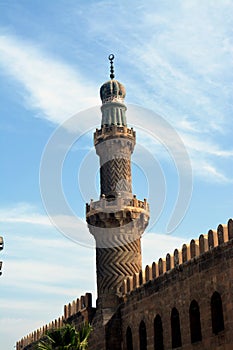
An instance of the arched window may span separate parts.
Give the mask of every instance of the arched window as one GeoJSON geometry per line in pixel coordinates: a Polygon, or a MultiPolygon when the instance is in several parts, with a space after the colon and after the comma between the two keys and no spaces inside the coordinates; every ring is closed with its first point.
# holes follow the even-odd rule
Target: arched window
{"type": "Polygon", "coordinates": [[[155,319],[154,320],[154,349],[157,350],[164,350],[163,339],[163,332],[162,321],[160,315],[156,315],[155,319]]]}
{"type": "Polygon", "coordinates": [[[144,322],[145,321],[141,321],[139,328],[139,332],[140,346],[140,350],[147,350],[147,337],[146,326],[144,322]]]}
{"type": "Polygon", "coordinates": [[[180,324],[179,313],[177,309],[175,308],[173,308],[171,314],[171,324],[172,342],[172,348],[174,348],[181,347],[182,345],[181,337],[180,324]]]}
{"type": "Polygon", "coordinates": [[[133,345],[132,334],[131,329],[132,328],[128,327],[127,326],[126,337],[127,350],[133,350],[133,345]]]}
{"type": "Polygon", "coordinates": [[[202,340],[201,328],[200,317],[200,313],[198,303],[194,300],[193,300],[190,305],[189,312],[190,324],[191,342],[192,343],[194,343],[202,340]]]}
{"type": "Polygon", "coordinates": [[[211,299],[211,308],[212,326],[212,330],[214,334],[218,334],[220,332],[224,330],[224,321],[223,314],[222,301],[221,297],[219,293],[215,291],[212,296],[211,299]]]}

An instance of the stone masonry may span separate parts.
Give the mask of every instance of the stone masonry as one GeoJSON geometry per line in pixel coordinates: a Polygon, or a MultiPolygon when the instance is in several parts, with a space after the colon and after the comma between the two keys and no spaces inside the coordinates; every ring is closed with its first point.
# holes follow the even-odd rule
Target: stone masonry
{"type": "MultiPolygon", "coordinates": [[[[180,250],[176,249],[172,253],[147,266],[140,272],[124,280],[121,287],[122,297],[114,314],[105,325],[98,325],[98,310],[92,306],[91,293],[87,294],[65,306],[63,316],[31,333],[17,342],[17,350],[34,350],[37,342],[49,328],[57,328],[66,323],[74,324],[78,329],[84,322],[88,322],[95,326],[90,342],[89,349],[118,349],[127,350],[131,349],[138,350],[145,349],[149,350],[162,348],[154,345],[156,337],[155,319],[159,315],[162,320],[163,350],[175,349],[192,350],[233,350],[233,336],[232,332],[233,322],[233,222],[231,218],[226,225],[219,225],[216,231],[210,229],[206,235],[201,234],[197,240],[192,239],[189,244],[184,244],[180,250]],[[190,315],[190,305],[194,300],[198,303],[200,314],[201,340],[191,344],[190,315]],[[218,331],[213,329],[213,320],[211,300],[215,293],[220,294],[222,305],[222,312],[224,327],[218,331]],[[175,308],[179,313],[181,340],[181,346],[172,348],[171,312],[175,308]],[[140,334],[139,330],[141,322],[145,323],[146,337],[144,347],[140,347],[140,334]],[[132,348],[127,342],[127,332],[130,328],[132,336],[132,348]]],[[[220,314],[216,319],[221,319],[220,314]]]]}

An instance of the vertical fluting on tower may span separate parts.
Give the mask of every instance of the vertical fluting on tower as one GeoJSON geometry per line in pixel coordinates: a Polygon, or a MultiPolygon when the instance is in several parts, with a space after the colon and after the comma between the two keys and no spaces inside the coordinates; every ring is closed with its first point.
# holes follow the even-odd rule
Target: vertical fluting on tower
{"type": "Polygon", "coordinates": [[[114,73],[113,62],[114,56],[110,54],[110,80],[105,83],[101,86],[100,93],[102,104],[101,108],[102,116],[101,128],[96,130],[94,134],[94,141],[96,152],[100,159],[100,200],[86,205],[86,218],[90,232],[94,237],[96,241],[96,252],[98,304],[100,308],[112,308],[116,307],[121,293],[120,287],[124,279],[141,271],[141,246],[140,239],[148,223],[149,217],[149,206],[146,200],[141,201],[132,195],[131,156],[134,150],[136,134],[133,129],[127,128],[126,113],[126,107],[124,103],[124,98],[126,94],[124,86],[114,79],[114,73]]]}

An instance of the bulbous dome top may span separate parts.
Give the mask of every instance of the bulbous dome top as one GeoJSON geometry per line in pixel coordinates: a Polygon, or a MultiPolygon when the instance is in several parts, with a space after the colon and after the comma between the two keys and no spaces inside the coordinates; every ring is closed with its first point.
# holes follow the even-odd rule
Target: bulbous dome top
{"type": "Polygon", "coordinates": [[[111,79],[103,84],[100,89],[100,96],[103,104],[104,103],[115,101],[123,102],[124,99],[126,95],[126,91],[124,86],[121,83],[114,79],[111,79]]]}

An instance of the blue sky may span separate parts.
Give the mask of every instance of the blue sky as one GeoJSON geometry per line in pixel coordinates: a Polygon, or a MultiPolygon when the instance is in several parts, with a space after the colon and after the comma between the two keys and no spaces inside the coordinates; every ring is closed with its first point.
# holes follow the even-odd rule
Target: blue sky
{"type": "Polygon", "coordinates": [[[143,258],[144,266],[169,252],[221,223],[225,223],[232,216],[233,190],[232,166],[233,148],[232,106],[233,76],[233,0],[141,1],[49,1],[11,1],[0,1],[0,46],[1,184],[0,225],[6,248],[0,255],[4,263],[1,281],[0,345],[5,350],[12,349],[16,341],[28,333],[62,314],[64,305],[88,291],[96,293],[95,280],[95,255],[92,240],[85,225],[85,203],[91,198],[98,199],[98,160],[93,147],[92,133],[101,122],[99,88],[108,78],[109,70],[108,54],[114,53],[116,78],[125,85],[127,92],[128,122],[137,132],[137,144],[133,157],[133,176],[134,192],[141,198],[147,197],[151,204],[151,225],[143,240],[143,258]],[[69,215],[61,210],[53,213],[44,206],[41,196],[41,185],[48,186],[46,193],[54,193],[51,163],[45,176],[48,182],[40,182],[40,171],[47,144],[58,126],[63,138],[56,149],[57,154],[65,153],[61,174],[64,197],[77,220],[67,225],[71,231],[78,231],[76,244],[54,227],[47,214],[63,223],[67,221],[69,215]],[[169,221],[175,207],[177,196],[183,191],[183,202],[178,213],[180,224],[168,232],[169,221]],[[187,153],[193,172],[187,171],[183,150],[187,153]],[[166,123],[170,129],[166,136],[163,127],[166,123]],[[176,142],[181,139],[181,150],[176,142]],[[67,147],[66,140],[74,142],[67,147]],[[76,124],[68,124],[71,118],[76,124]]]}

